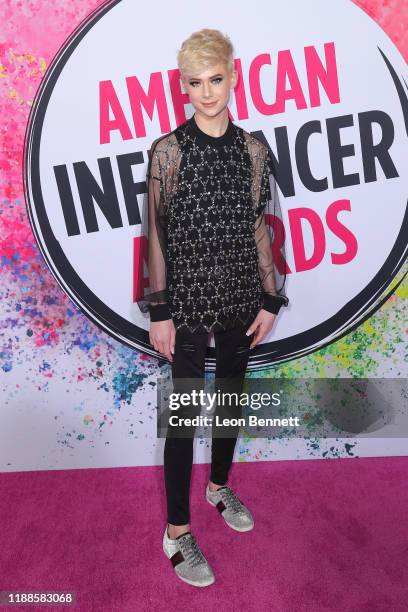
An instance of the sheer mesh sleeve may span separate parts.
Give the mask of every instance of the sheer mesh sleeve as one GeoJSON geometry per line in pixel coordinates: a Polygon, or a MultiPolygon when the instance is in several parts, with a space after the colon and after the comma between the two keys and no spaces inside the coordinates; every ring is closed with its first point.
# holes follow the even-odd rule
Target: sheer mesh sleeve
{"type": "Polygon", "coordinates": [[[282,306],[288,306],[289,300],[285,294],[286,264],[284,249],[285,233],[276,182],[273,170],[273,163],[268,150],[265,146],[262,153],[257,154],[254,164],[255,203],[255,225],[254,229],[258,255],[258,267],[263,293],[263,308],[272,313],[277,314],[282,306]]]}
{"type": "Polygon", "coordinates": [[[175,159],[174,151],[175,147],[175,139],[168,136],[155,140],[150,148],[148,166],[146,176],[146,195],[143,203],[142,220],[142,234],[148,237],[148,254],[147,261],[149,285],[149,292],[136,302],[143,313],[149,312],[151,321],[158,321],[167,320],[172,318],[168,302],[166,249],[167,237],[167,209],[175,178],[174,165],[170,162],[175,159]]]}

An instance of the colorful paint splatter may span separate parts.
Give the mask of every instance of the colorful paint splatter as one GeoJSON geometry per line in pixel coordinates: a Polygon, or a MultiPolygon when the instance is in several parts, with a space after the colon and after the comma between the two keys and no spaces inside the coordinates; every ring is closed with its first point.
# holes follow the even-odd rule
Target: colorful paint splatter
{"type": "MultiPolygon", "coordinates": [[[[0,99],[1,109],[0,190],[1,278],[0,295],[2,308],[0,344],[2,411],[17,406],[29,396],[36,405],[35,398],[50,393],[61,402],[53,409],[56,426],[52,431],[59,447],[76,452],[81,445],[92,447],[97,439],[109,444],[110,430],[120,409],[127,408],[125,435],[137,439],[141,424],[154,419],[155,405],[146,406],[143,395],[153,378],[168,368],[166,364],[122,345],[101,331],[83,315],[59,287],[42,258],[29,225],[22,189],[22,153],[25,130],[33,98],[49,63],[66,38],[88,13],[102,2],[93,1],[41,0],[22,2],[3,0],[0,11],[2,28],[0,47],[0,99]],[[84,397],[79,403],[70,401],[70,391],[84,389],[84,397]],[[76,413],[74,419],[67,418],[67,410],[76,413]],[[85,391],[91,382],[92,389],[87,396],[85,391]]],[[[408,285],[406,281],[372,318],[342,340],[304,358],[270,368],[261,374],[266,377],[398,376],[405,345],[403,323],[406,319],[408,285]]],[[[397,0],[363,0],[357,3],[382,26],[404,56],[408,58],[408,43],[400,13],[401,2],[397,0]]],[[[355,444],[339,441],[323,450],[318,441],[305,441],[305,453],[311,457],[356,456],[355,444]]],[[[279,448],[242,438],[239,456],[242,461],[269,459],[279,454],[279,448]]],[[[46,465],[56,467],[58,459],[50,453],[46,465]]],[[[5,469],[12,469],[14,464],[12,456],[5,469]]]]}

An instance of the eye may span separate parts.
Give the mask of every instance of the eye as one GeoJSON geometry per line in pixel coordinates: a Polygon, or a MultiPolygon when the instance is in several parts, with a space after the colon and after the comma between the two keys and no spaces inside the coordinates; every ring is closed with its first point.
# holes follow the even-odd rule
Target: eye
{"type": "MultiPolygon", "coordinates": [[[[217,77],[211,81],[214,83],[218,84],[224,79],[221,77],[217,77]]],[[[198,81],[190,81],[189,83],[191,87],[196,87],[197,83],[199,86],[200,82],[198,81]]]]}

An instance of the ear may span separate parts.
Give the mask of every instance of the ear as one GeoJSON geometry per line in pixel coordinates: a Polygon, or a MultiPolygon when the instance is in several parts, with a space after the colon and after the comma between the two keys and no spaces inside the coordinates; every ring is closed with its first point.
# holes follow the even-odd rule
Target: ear
{"type": "Polygon", "coordinates": [[[181,73],[180,72],[180,77],[183,87],[184,91],[186,91],[187,85],[187,80],[183,74],[181,73]]]}
{"type": "Polygon", "coordinates": [[[231,74],[231,79],[230,84],[231,82],[231,88],[234,89],[237,83],[238,79],[238,72],[234,69],[231,74]]]}

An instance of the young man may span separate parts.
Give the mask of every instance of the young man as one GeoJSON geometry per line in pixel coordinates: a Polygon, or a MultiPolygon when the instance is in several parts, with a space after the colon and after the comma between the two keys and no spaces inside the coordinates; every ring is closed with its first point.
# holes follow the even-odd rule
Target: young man
{"type": "MultiPolygon", "coordinates": [[[[280,261],[281,290],[277,290],[270,236],[266,223],[265,211],[278,215],[279,200],[272,171],[272,162],[267,146],[231,121],[227,109],[230,93],[238,81],[233,61],[233,47],[229,39],[217,30],[204,29],[191,35],[182,45],[178,53],[178,63],[184,88],[195,110],[194,115],[172,132],[157,139],[151,146],[147,173],[148,257],[150,293],[137,303],[142,311],[151,313],[150,343],[172,363],[174,390],[186,391],[183,380],[194,379],[196,389],[203,386],[208,333],[214,332],[216,355],[216,390],[231,389],[231,380],[236,382],[234,390],[241,389],[250,351],[269,333],[279,309],[289,301],[281,292],[286,277],[280,261]]],[[[180,579],[195,586],[206,586],[214,582],[214,575],[190,530],[189,494],[193,457],[193,426],[187,436],[177,437],[176,428],[169,425],[164,450],[164,470],[167,500],[167,523],[163,539],[163,547],[180,579]]],[[[228,437],[215,437],[213,425],[211,476],[205,492],[207,501],[218,509],[228,526],[239,532],[251,530],[255,524],[250,512],[227,484],[239,428],[229,428],[228,437]]],[[[181,413],[191,417],[197,413],[190,406],[181,413]]]]}

